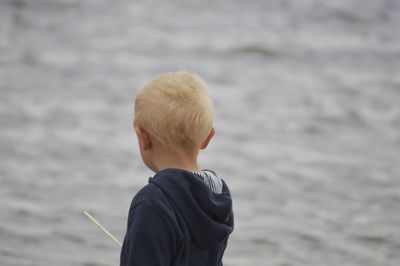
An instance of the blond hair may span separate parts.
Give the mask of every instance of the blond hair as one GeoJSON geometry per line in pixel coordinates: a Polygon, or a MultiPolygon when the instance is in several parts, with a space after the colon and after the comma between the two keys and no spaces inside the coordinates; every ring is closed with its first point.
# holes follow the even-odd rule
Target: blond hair
{"type": "Polygon", "coordinates": [[[196,74],[187,70],[179,70],[179,71],[162,74],[150,80],[138,93],[135,100],[135,106],[134,125],[144,129],[168,148],[180,147],[191,148],[199,147],[209,134],[213,126],[213,104],[208,94],[206,86],[203,80],[196,74]]]}

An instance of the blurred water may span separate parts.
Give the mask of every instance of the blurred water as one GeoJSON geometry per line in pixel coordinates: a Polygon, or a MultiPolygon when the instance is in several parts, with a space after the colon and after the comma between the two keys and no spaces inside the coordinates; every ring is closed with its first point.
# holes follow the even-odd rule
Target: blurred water
{"type": "Polygon", "coordinates": [[[175,1],[35,0],[0,0],[0,264],[6,266],[37,265],[80,265],[89,266],[118,265],[120,250],[83,216],[82,211],[88,209],[119,238],[123,237],[130,200],[151,174],[142,164],[131,126],[133,101],[136,90],[153,75],[183,67],[193,69],[207,81],[216,103],[216,136],[208,150],[201,155],[202,166],[216,170],[229,183],[235,200],[236,227],[225,256],[225,266],[264,265],[335,265],[400,266],[400,30],[400,2],[395,0],[361,0],[319,1],[315,0],[257,1],[175,1]]]}

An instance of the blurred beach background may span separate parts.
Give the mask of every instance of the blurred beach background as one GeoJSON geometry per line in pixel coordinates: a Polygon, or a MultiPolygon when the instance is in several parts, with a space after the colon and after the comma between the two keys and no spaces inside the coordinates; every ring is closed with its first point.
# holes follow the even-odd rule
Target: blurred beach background
{"type": "Polygon", "coordinates": [[[0,266],[98,266],[119,265],[119,248],[96,228],[81,212],[88,210],[121,241],[125,232],[127,213],[132,197],[147,181],[152,174],[141,161],[132,127],[133,101],[135,93],[146,80],[159,73],[185,68],[193,70],[206,80],[216,105],[216,135],[208,149],[201,154],[201,166],[215,170],[230,186],[234,199],[236,226],[225,255],[224,266],[270,266],[400,266],[400,0],[256,0],[252,1],[224,0],[111,1],[101,0],[0,0],[0,266]]]}

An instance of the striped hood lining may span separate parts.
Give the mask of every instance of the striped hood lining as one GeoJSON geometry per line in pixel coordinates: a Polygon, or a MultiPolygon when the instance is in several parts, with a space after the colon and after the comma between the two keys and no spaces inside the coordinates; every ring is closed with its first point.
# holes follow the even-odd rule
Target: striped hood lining
{"type": "Polygon", "coordinates": [[[194,174],[202,180],[214,193],[221,194],[223,185],[221,178],[218,177],[214,171],[206,169],[200,171],[194,172],[192,173],[194,174]]]}

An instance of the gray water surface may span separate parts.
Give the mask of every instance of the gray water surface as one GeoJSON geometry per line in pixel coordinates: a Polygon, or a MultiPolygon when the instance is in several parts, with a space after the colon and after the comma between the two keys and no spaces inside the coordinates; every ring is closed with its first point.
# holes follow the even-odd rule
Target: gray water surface
{"type": "Polygon", "coordinates": [[[216,104],[216,135],[210,146],[200,157],[201,166],[215,170],[230,186],[234,199],[236,229],[230,239],[224,262],[228,266],[272,265],[277,266],[327,265],[338,266],[400,266],[400,2],[396,0],[349,0],[331,1],[303,0],[247,1],[225,0],[211,1],[34,0],[0,0],[0,266],[80,265],[85,266],[119,265],[119,248],[84,217],[82,210],[88,210],[121,240],[124,234],[130,200],[152,174],[141,161],[132,127],[133,99],[138,88],[153,75],[183,67],[194,70],[206,80],[216,104]]]}

